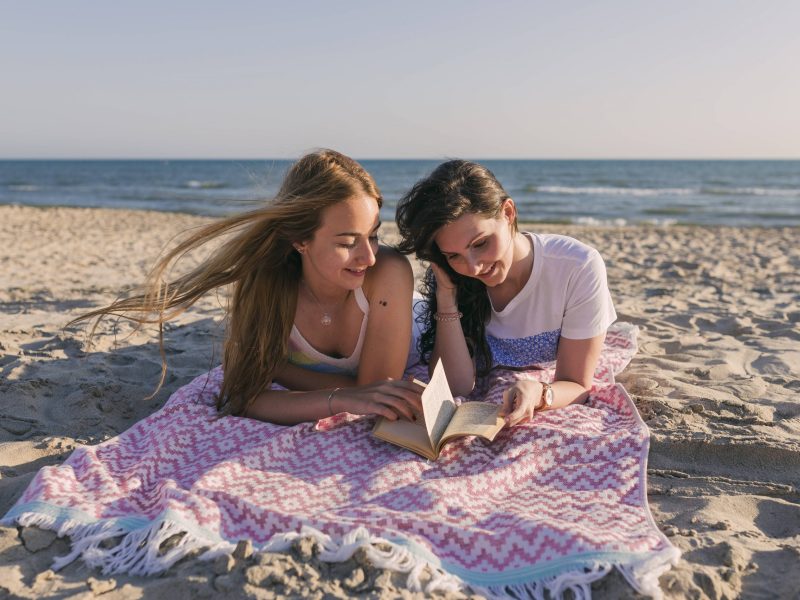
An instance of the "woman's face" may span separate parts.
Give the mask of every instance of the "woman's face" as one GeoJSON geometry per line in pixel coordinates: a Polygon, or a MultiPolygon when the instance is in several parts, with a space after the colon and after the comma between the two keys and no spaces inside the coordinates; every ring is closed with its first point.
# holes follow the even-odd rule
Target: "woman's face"
{"type": "Polygon", "coordinates": [[[480,280],[489,287],[497,286],[505,281],[512,266],[514,253],[514,238],[512,225],[515,214],[515,208],[511,200],[506,200],[499,216],[495,218],[486,217],[479,214],[470,213],[463,215],[455,221],[439,229],[434,237],[435,242],[453,270],[458,274],[475,278],[480,280]]]}
{"type": "Polygon", "coordinates": [[[354,290],[362,285],[368,268],[375,264],[375,257],[378,249],[379,209],[376,199],[365,194],[355,196],[324,209],[322,213],[321,224],[310,241],[295,244],[295,248],[301,253],[303,263],[303,276],[321,292],[328,288],[332,293],[335,288],[354,290]]]}

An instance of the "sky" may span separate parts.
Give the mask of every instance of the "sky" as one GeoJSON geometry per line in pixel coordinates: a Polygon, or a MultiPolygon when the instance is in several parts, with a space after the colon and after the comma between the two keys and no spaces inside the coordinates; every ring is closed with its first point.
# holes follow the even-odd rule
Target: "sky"
{"type": "Polygon", "coordinates": [[[389,2],[375,1],[122,1],[0,1],[0,158],[293,158],[312,148],[331,147],[358,158],[435,158],[454,156],[487,158],[800,158],[800,4],[797,0],[581,1],[568,2],[440,0],[389,2]]]}

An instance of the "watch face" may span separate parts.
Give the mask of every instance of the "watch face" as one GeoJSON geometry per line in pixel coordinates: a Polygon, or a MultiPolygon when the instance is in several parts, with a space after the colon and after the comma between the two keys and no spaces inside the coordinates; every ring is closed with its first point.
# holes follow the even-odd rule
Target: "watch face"
{"type": "Polygon", "coordinates": [[[548,386],[546,389],[545,394],[545,406],[549,407],[552,405],[553,401],[554,394],[552,388],[548,386]]]}

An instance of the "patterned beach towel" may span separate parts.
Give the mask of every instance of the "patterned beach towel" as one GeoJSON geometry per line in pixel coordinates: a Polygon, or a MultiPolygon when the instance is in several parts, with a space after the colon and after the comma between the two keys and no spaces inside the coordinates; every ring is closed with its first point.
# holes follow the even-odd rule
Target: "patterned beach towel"
{"type": "MultiPolygon", "coordinates": [[[[72,537],[72,553],[57,560],[56,569],[78,557],[108,573],[154,574],[164,570],[188,553],[204,549],[203,559],[232,551],[238,540],[249,539],[261,550],[287,550],[298,536],[313,536],[322,544],[321,559],[341,562],[362,546],[375,566],[408,573],[407,586],[418,590],[426,569],[426,591],[457,588],[465,583],[486,596],[543,597],[545,590],[557,597],[569,588],[580,597],[590,596],[590,583],[616,567],[639,592],[659,597],[658,576],[676,562],[680,554],[657,528],[647,506],[646,473],[649,434],[626,391],[613,379],[636,352],[636,327],[614,328],[607,337],[592,393],[587,403],[537,415],[532,422],[501,431],[492,444],[471,436],[449,443],[435,463],[371,436],[374,418],[342,415],[289,428],[238,417],[217,418],[213,403],[223,375],[218,368],[176,391],[163,408],[118,436],[98,445],[79,448],[62,465],[42,468],[2,522],[35,525],[72,537]],[[164,552],[160,545],[177,534],[183,534],[178,544],[164,552]]],[[[526,372],[499,371],[483,384],[482,397],[500,403],[503,389],[516,378],[552,379],[553,368],[526,372]]]]}

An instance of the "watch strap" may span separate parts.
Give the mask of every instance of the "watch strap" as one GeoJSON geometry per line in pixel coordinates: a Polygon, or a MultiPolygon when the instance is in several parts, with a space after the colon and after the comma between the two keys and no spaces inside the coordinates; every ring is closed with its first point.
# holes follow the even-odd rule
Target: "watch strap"
{"type": "Polygon", "coordinates": [[[542,381],[542,393],[539,404],[536,408],[536,410],[540,410],[551,407],[553,402],[553,389],[551,384],[542,381]]]}

